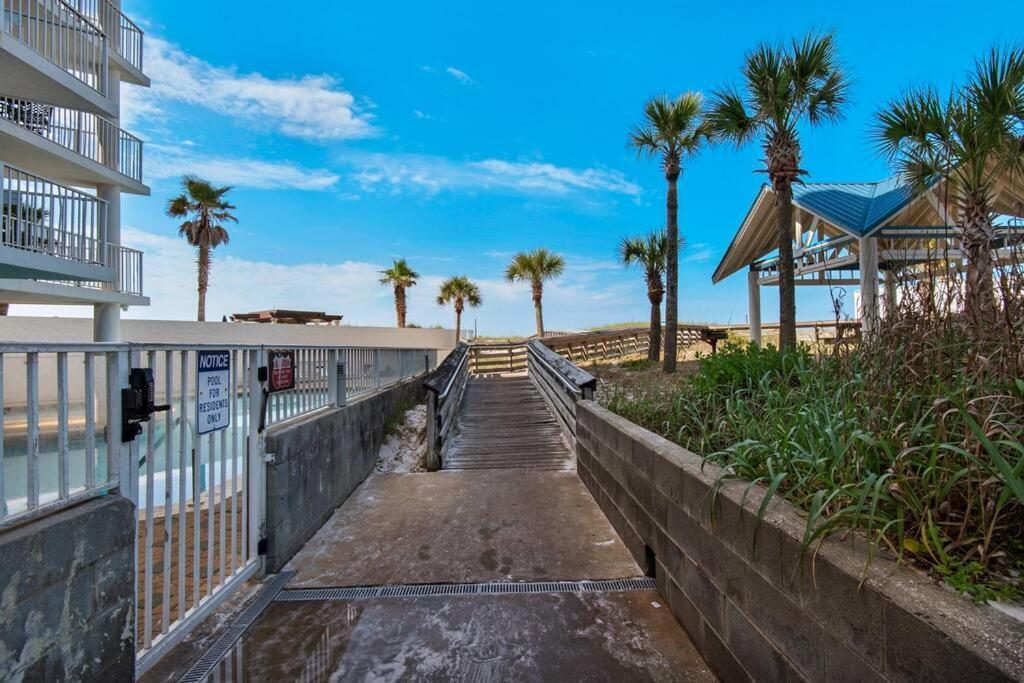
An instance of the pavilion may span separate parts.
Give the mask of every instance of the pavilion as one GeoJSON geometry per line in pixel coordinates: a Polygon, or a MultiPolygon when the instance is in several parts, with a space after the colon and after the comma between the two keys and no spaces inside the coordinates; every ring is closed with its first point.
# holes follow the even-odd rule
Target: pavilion
{"type": "Polygon", "coordinates": [[[314,311],[306,311],[275,309],[267,310],[234,314],[230,317],[232,322],[244,322],[268,324],[325,325],[339,325],[343,316],[314,311]]]}
{"type": "MultiPolygon", "coordinates": [[[[955,227],[956,207],[945,197],[945,184],[937,181],[927,192],[917,193],[897,177],[878,182],[864,183],[806,183],[793,186],[795,284],[799,286],[859,285],[860,289],[859,315],[864,332],[870,332],[880,319],[879,300],[892,307],[896,300],[896,273],[940,260],[959,271],[964,262],[955,227]]],[[[715,284],[745,268],[748,272],[749,327],[752,341],[761,342],[760,286],[779,284],[779,269],[774,191],[769,184],[763,185],[712,277],[715,284]]],[[[1000,216],[996,246],[997,259],[1010,258],[1010,236],[1024,234],[1024,181],[1007,176],[996,183],[995,209],[1000,216]]]]}

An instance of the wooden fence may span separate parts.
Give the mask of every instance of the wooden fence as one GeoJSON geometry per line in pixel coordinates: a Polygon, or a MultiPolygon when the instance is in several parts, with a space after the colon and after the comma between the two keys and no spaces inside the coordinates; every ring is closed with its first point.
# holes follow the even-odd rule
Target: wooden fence
{"type": "MultiPolygon", "coordinates": [[[[572,362],[612,359],[634,354],[647,355],[650,345],[649,327],[638,327],[558,336],[544,339],[544,344],[572,362]]],[[[683,349],[694,345],[702,341],[702,336],[710,328],[706,326],[694,325],[680,325],[677,332],[678,349],[683,349]]]]}
{"type": "Polygon", "coordinates": [[[426,464],[429,471],[439,470],[446,448],[455,432],[460,404],[469,374],[469,347],[464,343],[460,343],[423,382],[427,393],[427,443],[426,464]]]}

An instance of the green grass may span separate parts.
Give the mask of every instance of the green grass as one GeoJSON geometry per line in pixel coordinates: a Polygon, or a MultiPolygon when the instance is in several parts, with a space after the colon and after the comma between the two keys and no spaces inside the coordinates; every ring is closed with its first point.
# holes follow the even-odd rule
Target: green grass
{"type": "Polygon", "coordinates": [[[1000,348],[987,349],[979,365],[968,342],[955,331],[908,337],[899,330],[881,343],[840,356],[814,357],[807,348],[784,356],[774,350],[730,343],[717,356],[701,359],[699,372],[682,381],[620,380],[601,386],[598,399],[611,410],[723,466],[724,476],[756,482],[806,511],[805,548],[830,535],[854,530],[897,558],[924,568],[975,600],[1024,598],[1020,577],[1024,569],[1024,391],[1016,360],[1000,359],[1000,348]]]}

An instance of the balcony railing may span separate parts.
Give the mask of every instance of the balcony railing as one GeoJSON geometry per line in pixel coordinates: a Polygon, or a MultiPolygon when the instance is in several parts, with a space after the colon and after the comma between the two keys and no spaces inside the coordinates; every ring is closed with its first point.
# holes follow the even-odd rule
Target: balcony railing
{"type": "Polygon", "coordinates": [[[139,71],[143,71],[143,31],[127,17],[109,0],[71,0],[77,11],[92,21],[106,34],[111,49],[139,71]]]}
{"type": "Polygon", "coordinates": [[[0,97],[0,118],[10,121],[68,150],[85,157],[138,182],[142,182],[142,141],[101,116],[76,110],[36,103],[31,101],[0,97]]]}
{"type": "Polygon", "coordinates": [[[105,34],[72,6],[61,0],[3,0],[2,30],[58,66],[101,95],[107,96],[108,72],[108,46],[105,34]]]}
{"type": "Polygon", "coordinates": [[[84,281],[44,280],[50,283],[77,287],[85,289],[106,291],[137,296],[143,296],[143,252],[127,247],[109,243],[105,245],[107,263],[114,269],[114,276],[112,281],[84,281]]]}
{"type": "Polygon", "coordinates": [[[3,246],[96,265],[111,265],[106,247],[107,203],[97,197],[61,185],[14,167],[0,164],[2,187],[0,194],[0,242],[3,246]]]}

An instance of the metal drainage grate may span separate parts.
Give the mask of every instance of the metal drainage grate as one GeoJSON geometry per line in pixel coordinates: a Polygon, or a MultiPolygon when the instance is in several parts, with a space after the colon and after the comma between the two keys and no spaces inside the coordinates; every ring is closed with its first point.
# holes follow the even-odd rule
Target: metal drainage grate
{"type": "Polygon", "coordinates": [[[319,589],[293,589],[280,591],[273,600],[280,602],[351,600],[377,598],[445,596],[518,594],[648,591],[657,589],[653,578],[640,578],[588,581],[472,583],[466,584],[431,584],[319,589]]]}
{"type": "Polygon", "coordinates": [[[205,680],[223,658],[235,645],[241,637],[278,595],[290,579],[294,576],[295,572],[281,572],[268,581],[261,589],[257,597],[231,624],[212,646],[193,665],[180,681],[184,683],[199,683],[205,680]]]}

